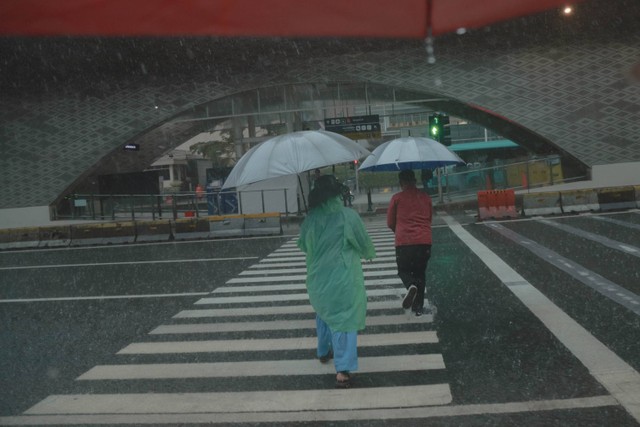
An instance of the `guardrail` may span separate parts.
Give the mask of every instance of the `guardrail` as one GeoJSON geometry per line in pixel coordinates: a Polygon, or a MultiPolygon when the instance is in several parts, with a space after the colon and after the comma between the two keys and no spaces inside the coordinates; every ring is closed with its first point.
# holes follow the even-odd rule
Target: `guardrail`
{"type": "Polygon", "coordinates": [[[283,233],[280,212],[271,213],[215,216],[172,220],[139,221],[81,224],[62,226],[18,228],[12,229],[0,229],[0,249],[46,248],[76,246],[99,245],[198,239],[211,239],[225,237],[237,237],[279,235],[283,233]]]}

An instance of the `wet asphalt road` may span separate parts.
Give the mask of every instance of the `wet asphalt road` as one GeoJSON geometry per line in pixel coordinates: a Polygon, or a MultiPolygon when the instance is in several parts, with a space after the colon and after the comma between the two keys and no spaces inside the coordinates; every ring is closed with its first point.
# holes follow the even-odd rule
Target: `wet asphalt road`
{"type": "MultiPolygon", "coordinates": [[[[188,321],[171,318],[179,312],[193,309],[196,301],[224,286],[291,240],[292,236],[251,239],[206,241],[0,253],[0,418],[0,424],[19,415],[51,395],[84,394],[241,392],[332,389],[332,375],[297,376],[295,371],[289,375],[246,377],[77,381],[78,377],[99,364],[208,363],[244,360],[293,360],[313,358],[313,352],[298,350],[277,350],[254,354],[232,351],[212,354],[118,355],[119,351],[135,342],[168,342],[176,340],[176,335],[152,336],[148,333],[161,324],[182,324],[188,321]],[[109,296],[113,299],[92,299],[98,296],[109,296]]],[[[396,355],[441,354],[446,369],[412,371],[399,369],[357,375],[357,389],[392,387],[403,394],[408,386],[448,384],[453,408],[462,408],[542,401],[578,402],[559,410],[489,410],[467,415],[461,412],[424,419],[392,419],[336,420],[331,425],[573,425],[639,425],[622,406],[609,400],[591,407],[579,407],[591,398],[610,397],[609,393],[531,311],[520,302],[464,242],[439,218],[434,229],[434,246],[428,270],[428,295],[438,309],[434,320],[421,324],[369,326],[366,333],[437,332],[438,342],[361,348],[359,357],[390,357],[396,355]]],[[[637,211],[604,215],[598,219],[588,216],[546,218],[556,225],[537,220],[499,222],[499,227],[474,223],[472,217],[456,217],[470,233],[637,372],[640,368],[640,315],[621,297],[599,291],[585,283],[584,274],[596,274],[636,296],[640,294],[640,259],[633,249],[640,246],[640,215],[637,211]],[[592,272],[572,275],[550,262],[549,253],[592,272]],[[602,242],[623,244],[622,250],[602,242]],[[534,253],[531,241],[543,248],[534,253]]],[[[313,337],[313,329],[231,332],[190,335],[187,340],[313,337]]],[[[303,320],[307,315],[253,315],[249,312],[242,321],[303,320]]],[[[221,309],[261,307],[266,304],[250,302],[219,305],[221,309]]],[[[372,231],[383,228],[379,217],[365,220],[372,231]]],[[[289,291],[270,291],[267,295],[285,295],[289,291]]],[[[387,297],[372,297],[369,301],[383,301],[387,297]]],[[[210,323],[202,318],[187,323],[210,323]]],[[[239,321],[221,317],[218,322],[239,321]]]]}

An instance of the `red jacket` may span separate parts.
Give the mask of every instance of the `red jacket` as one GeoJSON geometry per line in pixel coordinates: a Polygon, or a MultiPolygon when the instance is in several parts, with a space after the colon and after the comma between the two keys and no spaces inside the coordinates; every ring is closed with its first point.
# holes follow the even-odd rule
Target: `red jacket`
{"type": "Polygon", "coordinates": [[[406,188],[393,196],[390,202],[387,213],[387,225],[395,234],[395,246],[413,245],[420,244],[432,244],[431,224],[432,220],[432,201],[429,195],[414,186],[406,188]]]}

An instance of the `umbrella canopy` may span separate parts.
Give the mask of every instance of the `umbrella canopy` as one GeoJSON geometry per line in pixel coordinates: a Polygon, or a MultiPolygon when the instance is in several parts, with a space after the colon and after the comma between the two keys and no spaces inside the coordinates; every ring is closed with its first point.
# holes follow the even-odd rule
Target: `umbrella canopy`
{"type": "Polygon", "coordinates": [[[336,133],[325,131],[302,131],[278,136],[263,142],[249,150],[238,162],[223,185],[223,189],[235,187],[286,175],[298,174],[305,171],[340,163],[353,162],[371,153],[348,138],[336,133]]]}
{"type": "Polygon", "coordinates": [[[392,140],[384,143],[375,149],[370,156],[366,158],[358,170],[363,171],[396,171],[408,169],[431,169],[448,165],[465,164],[463,160],[454,153],[438,142],[428,138],[416,137],[405,137],[392,140]]]}
{"type": "Polygon", "coordinates": [[[394,0],[362,0],[356,1],[334,0],[189,0],[173,1],[143,0],[66,0],[62,2],[47,0],[3,0],[0,4],[0,35],[68,35],[169,36],[197,36],[346,37],[424,38],[430,29],[433,36],[455,31],[460,28],[474,28],[562,6],[567,0],[394,0]]]}

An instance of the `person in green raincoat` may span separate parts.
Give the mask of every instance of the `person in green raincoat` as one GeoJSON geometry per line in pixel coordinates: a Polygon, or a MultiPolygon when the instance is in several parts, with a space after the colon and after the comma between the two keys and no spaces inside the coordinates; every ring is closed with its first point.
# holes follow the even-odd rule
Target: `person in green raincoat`
{"type": "Polygon", "coordinates": [[[309,196],[310,212],[301,227],[300,237],[297,243],[299,247],[306,255],[307,277],[306,284],[310,302],[316,313],[317,339],[318,337],[317,355],[322,363],[327,363],[333,356],[336,373],[336,387],[347,388],[351,385],[350,373],[358,369],[357,350],[357,331],[364,329],[367,301],[361,259],[371,259],[376,256],[375,249],[362,221],[356,212],[343,206],[341,198],[341,185],[333,175],[325,175],[318,178],[309,196]]]}

